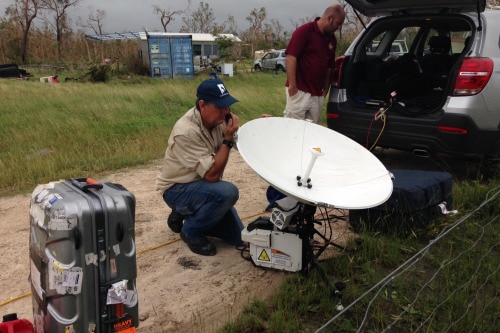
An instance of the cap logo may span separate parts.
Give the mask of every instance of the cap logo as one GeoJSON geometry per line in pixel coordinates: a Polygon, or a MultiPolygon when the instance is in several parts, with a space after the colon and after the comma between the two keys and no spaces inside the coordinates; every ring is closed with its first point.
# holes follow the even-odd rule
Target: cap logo
{"type": "Polygon", "coordinates": [[[222,83],[218,84],[217,85],[217,86],[219,89],[221,93],[221,96],[225,95],[227,92],[226,88],[225,87],[222,83]]]}

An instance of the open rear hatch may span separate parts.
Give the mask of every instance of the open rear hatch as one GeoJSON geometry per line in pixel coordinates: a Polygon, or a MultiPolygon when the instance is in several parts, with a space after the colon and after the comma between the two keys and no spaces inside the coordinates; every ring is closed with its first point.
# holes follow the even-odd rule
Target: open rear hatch
{"type": "Polygon", "coordinates": [[[422,114],[431,114],[442,109],[448,95],[452,94],[455,80],[463,58],[470,45],[470,36],[474,35],[476,26],[469,16],[457,14],[464,12],[474,12],[479,8],[484,10],[485,0],[465,1],[440,1],[420,0],[416,3],[404,0],[346,0],[364,15],[390,15],[374,21],[360,36],[350,56],[345,59],[343,71],[347,74],[343,78],[349,102],[355,106],[379,108],[392,102],[393,110],[405,115],[414,116],[422,114]]]}
{"type": "Polygon", "coordinates": [[[485,11],[486,0],[416,0],[346,0],[353,8],[362,14],[369,17],[397,15],[410,15],[426,13],[428,14],[447,13],[481,12],[485,11]]]}

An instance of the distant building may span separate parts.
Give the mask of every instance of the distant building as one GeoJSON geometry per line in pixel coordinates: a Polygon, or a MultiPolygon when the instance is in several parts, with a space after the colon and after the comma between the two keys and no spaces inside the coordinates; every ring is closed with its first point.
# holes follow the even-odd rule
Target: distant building
{"type": "MultiPolygon", "coordinates": [[[[218,58],[219,54],[218,46],[215,41],[217,36],[221,36],[226,37],[231,39],[237,43],[241,43],[241,41],[238,37],[233,34],[223,34],[215,35],[208,33],[170,33],[154,32],[148,33],[142,32],[139,33],[141,41],[147,41],[148,36],[152,37],[163,36],[191,36],[193,52],[193,56],[198,56],[205,57],[211,59],[218,58]]],[[[147,42],[141,44],[147,47],[147,42]]]]}
{"type": "Polygon", "coordinates": [[[131,32],[126,33],[115,33],[99,35],[86,35],[87,39],[95,41],[104,41],[124,39],[140,39],[140,51],[144,64],[149,66],[149,54],[148,37],[174,37],[191,36],[193,58],[198,57],[201,59],[213,60],[218,58],[219,54],[218,46],[215,41],[217,36],[222,36],[230,38],[237,43],[241,43],[241,40],[233,34],[222,34],[216,35],[208,33],[189,33],[139,32],[135,33],[131,32]]]}

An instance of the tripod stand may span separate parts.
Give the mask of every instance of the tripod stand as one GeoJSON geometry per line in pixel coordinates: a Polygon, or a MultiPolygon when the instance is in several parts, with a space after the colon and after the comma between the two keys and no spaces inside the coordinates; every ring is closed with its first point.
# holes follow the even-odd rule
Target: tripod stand
{"type": "Polygon", "coordinates": [[[337,297],[338,299],[337,309],[342,309],[343,307],[341,303],[342,291],[346,287],[344,282],[336,282],[333,287],[327,277],[323,269],[318,264],[318,259],[328,246],[333,246],[343,250],[348,250],[343,246],[335,243],[331,241],[322,233],[315,228],[315,224],[321,223],[315,220],[316,206],[306,204],[299,202],[299,206],[297,211],[293,217],[289,227],[290,231],[295,231],[299,236],[302,241],[302,273],[307,273],[314,268],[316,268],[327,287],[330,292],[331,297],[337,297]],[[315,234],[323,240],[323,244],[319,245],[315,244],[314,238],[315,234]]]}

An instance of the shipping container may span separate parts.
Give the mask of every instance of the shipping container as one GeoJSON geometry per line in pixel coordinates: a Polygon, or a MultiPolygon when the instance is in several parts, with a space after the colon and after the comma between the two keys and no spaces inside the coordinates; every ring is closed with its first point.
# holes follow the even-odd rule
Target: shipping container
{"type": "Polygon", "coordinates": [[[158,78],[192,78],[194,75],[194,64],[193,57],[192,36],[179,36],[157,35],[155,36],[148,36],[148,47],[151,69],[151,76],[158,78]]]}

